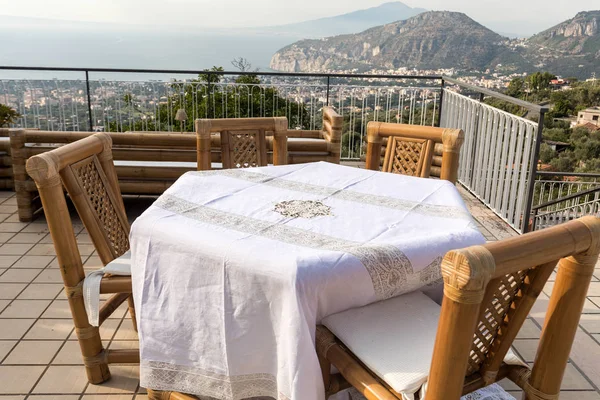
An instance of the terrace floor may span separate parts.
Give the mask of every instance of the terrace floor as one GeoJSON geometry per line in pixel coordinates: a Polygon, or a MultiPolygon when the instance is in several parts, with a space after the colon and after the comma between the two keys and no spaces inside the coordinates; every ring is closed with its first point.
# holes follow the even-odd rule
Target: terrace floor
{"type": "MultiPolygon", "coordinates": [[[[87,382],[67,303],[48,228],[42,217],[31,223],[20,223],[16,214],[16,200],[13,192],[0,191],[0,400],[38,399],[94,400],[103,399],[118,400],[147,399],[145,392],[139,385],[137,366],[111,366],[112,379],[101,385],[92,385],[87,382]]],[[[561,399],[600,400],[600,263],[591,284],[562,388],[561,399]]],[[[549,282],[516,340],[516,351],[528,362],[533,362],[548,299],[554,282],[549,282]]],[[[124,305],[101,327],[101,336],[106,339],[105,348],[135,348],[137,337],[127,316],[124,305]]],[[[497,240],[515,234],[507,225],[467,192],[460,190],[479,227],[488,240],[497,240]]],[[[86,270],[90,271],[102,266],[91,243],[80,222],[76,222],[75,226],[86,270]]],[[[128,198],[125,203],[131,220],[140,214],[154,199],[146,197],[128,198]]],[[[520,398],[518,388],[509,382],[502,383],[516,398],[520,398]]]]}

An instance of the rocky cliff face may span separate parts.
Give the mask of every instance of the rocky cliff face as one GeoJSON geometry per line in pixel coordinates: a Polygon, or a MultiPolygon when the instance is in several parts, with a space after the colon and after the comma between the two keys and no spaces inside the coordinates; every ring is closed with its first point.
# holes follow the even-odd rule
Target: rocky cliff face
{"type": "Polygon", "coordinates": [[[579,12],[574,18],[573,18],[553,27],[534,36],[527,41],[532,44],[547,47],[573,54],[577,54],[585,51],[586,47],[600,47],[593,45],[600,43],[600,11],[579,12]],[[587,41],[591,43],[586,46],[587,41]]]}
{"type": "Polygon", "coordinates": [[[528,58],[539,68],[558,74],[583,78],[589,77],[591,73],[597,72],[600,64],[600,11],[579,12],[575,17],[555,26],[532,37],[527,41],[528,51],[528,58]]]}
{"type": "Polygon", "coordinates": [[[507,58],[502,54],[513,53],[506,45],[506,39],[479,24],[460,12],[425,12],[404,21],[400,21],[370,29],[358,34],[337,36],[318,40],[305,40],[297,42],[278,51],[272,58],[271,69],[293,72],[321,71],[357,68],[361,70],[377,67],[386,69],[404,67],[424,69],[433,68],[455,68],[467,70],[476,70],[485,69],[493,61],[501,62],[505,59],[518,63],[523,61],[517,53],[507,58]]]}

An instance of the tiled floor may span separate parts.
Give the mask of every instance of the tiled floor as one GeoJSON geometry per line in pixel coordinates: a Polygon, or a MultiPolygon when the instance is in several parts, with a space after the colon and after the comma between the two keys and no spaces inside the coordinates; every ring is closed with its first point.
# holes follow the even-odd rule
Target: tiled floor
{"type": "MultiPolygon", "coordinates": [[[[137,366],[111,366],[112,379],[101,385],[91,385],[87,382],[67,303],[47,227],[42,218],[28,224],[19,222],[16,213],[16,201],[12,192],[0,192],[0,400],[105,399],[126,400],[147,398],[144,389],[139,386],[137,366]]],[[[600,400],[600,276],[599,267],[591,286],[572,353],[571,361],[565,375],[561,400],[600,400]]],[[[527,361],[533,361],[548,298],[553,282],[549,282],[516,341],[516,350],[527,361]]],[[[137,348],[136,338],[124,305],[101,327],[101,336],[106,340],[105,348],[137,348]]],[[[479,227],[489,241],[514,235],[510,228],[466,192],[461,192],[479,227]]],[[[80,223],[75,223],[85,268],[90,271],[101,266],[89,239],[80,223]]],[[[126,206],[132,218],[151,203],[151,198],[127,199],[126,206]]],[[[503,383],[507,390],[512,390],[515,397],[520,398],[516,387],[509,383],[503,383]]]]}

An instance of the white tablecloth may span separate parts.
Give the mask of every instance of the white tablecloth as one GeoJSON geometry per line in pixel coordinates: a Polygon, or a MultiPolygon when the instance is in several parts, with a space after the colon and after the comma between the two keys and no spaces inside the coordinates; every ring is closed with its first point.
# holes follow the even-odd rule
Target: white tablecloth
{"type": "Polygon", "coordinates": [[[134,222],[131,233],[133,290],[138,321],[141,358],[141,386],[161,390],[172,390],[224,399],[241,399],[260,396],[297,400],[322,400],[324,396],[321,374],[314,347],[315,326],[324,316],[439,283],[441,257],[449,250],[484,242],[455,187],[447,181],[415,178],[341,166],[322,162],[299,165],[186,173],[134,222]]]}

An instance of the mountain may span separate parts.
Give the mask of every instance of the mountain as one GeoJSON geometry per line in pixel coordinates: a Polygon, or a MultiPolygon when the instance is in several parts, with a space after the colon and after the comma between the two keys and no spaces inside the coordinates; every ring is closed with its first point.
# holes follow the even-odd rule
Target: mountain
{"type": "Polygon", "coordinates": [[[264,28],[260,28],[261,30],[265,29],[280,33],[296,36],[300,38],[319,38],[329,36],[361,32],[369,28],[390,23],[395,21],[407,19],[426,11],[424,8],[412,8],[400,2],[388,2],[375,7],[360,10],[336,16],[323,18],[297,23],[264,28]]]}
{"type": "Polygon", "coordinates": [[[557,72],[565,76],[588,76],[593,72],[597,72],[600,64],[600,11],[587,11],[578,13],[575,17],[537,34],[528,39],[526,43],[529,48],[529,55],[538,67],[557,72]]]}
{"type": "Polygon", "coordinates": [[[369,29],[358,34],[334,36],[320,40],[303,40],[283,48],[273,55],[270,65],[272,69],[292,72],[309,71],[346,70],[354,69],[362,71],[374,68],[395,69],[402,67],[422,69],[454,68],[462,70],[482,70],[500,63],[522,68],[527,65],[520,52],[508,46],[509,40],[488,29],[461,13],[444,11],[431,11],[422,13],[404,21],[399,21],[369,29]]]}

